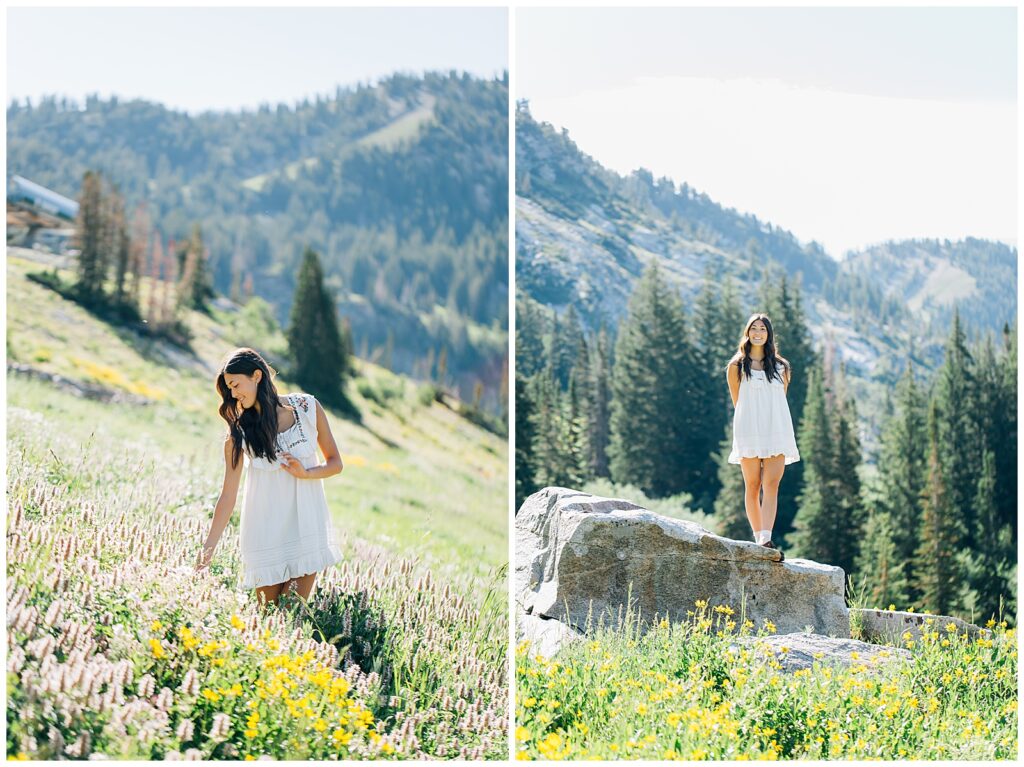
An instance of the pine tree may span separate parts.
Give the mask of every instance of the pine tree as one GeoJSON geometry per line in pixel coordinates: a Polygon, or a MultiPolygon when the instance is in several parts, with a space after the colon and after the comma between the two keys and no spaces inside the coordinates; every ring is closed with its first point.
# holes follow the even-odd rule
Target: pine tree
{"type": "Polygon", "coordinates": [[[995,466],[992,494],[996,513],[1003,524],[1009,525],[1015,538],[1016,532],[1017,486],[1016,395],[1016,372],[1017,366],[1015,342],[1016,327],[1012,336],[1007,324],[1003,332],[1002,348],[997,356],[991,335],[987,335],[972,367],[972,376],[974,383],[974,423],[981,445],[993,453],[995,466]]]}
{"type": "Polygon", "coordinates": [[[913,570],[913,558],[918,546],[918,536],[921,524],[921,495],[925,487],[927,437],[923,402],[921,393],[916,385],[912,369],[909,364],[897,387],[897,413],[884,422],[881,440],[881,452],[878,468],[882,500],[892,526],[893,542],[899,557],[905,564],[905,573],[908,583],[907,602],[915,602],[918,596],[910,586],[916,581],[913,570]]]}
{"type": "Polygon", "coordinates": [[[147,266],[150,243],[150,224],[148,215],[145,205],[140,203],[135,209],[132,219],[132,225],[130,241],[130,262],[131,282],[128,290],[130,303],[141,315],[141,287],[142,277],[147,274],[147,266]]]}
{"type": "MultiPolygon", "coordinates": [[[[735,283],[731,275],[727,275],[721,286],[718,310],[718,325],[712,332],[711,346],[713,351],[712,358],[716,367],[713,374],[721,378],[723,369],[736,351],[744,323],[748,315],[738,297],[735,283]]],[[[727,387],[724,387],[723,403],[727,414],[731,414],[731,400],[727,387]]]]}
{"type": "Polygon", "coordinates": [[[1016,581],[1013,564],[1016,559],[1016,548],[1010,525],[1001,523],[995,503],[996,471],[993,451],[986,449],[983,454],[982,469],[973,502],[976,526],[975,537],[978,546],[972,550],[966,550],[960,561],[965,571],[965,588],[960,592],[965,608],[972,608],[975,619],[984,620],[994,616],[998,619],[1001,596],[1005,604],[1015,591],[1016,581]]]}
{"type": "Polygon", "coordinates": [[[798,443],[801,460],[805,465],[805,480],[798,502],[798,508],[791,543],[800,556],[826,564],[841,566],[848,545],[839,539],[846,533],[834,475],[835,453],[833,430],[826,408],[826,393],[823,381],[824,372],[818,365],[809,371],[807,402],[798,432],[798,443]]]}
{"type": "Polygon", "coordinates": [[[877,506],[872,509],[864,526],[861,547],[855,562],[855,570],[859,576],[866,604],[882,609],[892,604],[903,610],[908,605],[908,585],[905,567],[907,562],[899,551],[895,539],[896,528],[890,515],[883,507],[877,506]]]}
{"type": "Polygon", "coordinates": [[[547,361],[559,386],[563,389],[567,387],[570,373],[575,363],[575,355],[581,337],[581,333],[576,312],[571,303],[561,319],[554,313],[547,361]]]}
{"type": "Polygon", "coordinates": [[[560,463],[559,446],[561,420],[559,390],[549,367],[545,368],[528,379],[527,394],[532,404],[530,416],[532,426],[533,438],[530,444],[531,464],[534,471],[534,478],[538,488],[557,484],[560,463]]]}
{"type": "Polygon", "coordinates": [[[921,528],[914,566],[915,588],[921,599],[920,609],[949,616],[959,608],[958,592],[962,574],[956,553],[963,540],[963,529],[960,515],[956,513],[951,505],[947,479],[941,458],[939,414],[936,400],[932,399],[929,404],[927,428],[928,435],[927,479],[922,499],[921,528]]]}
{"type": "Polygon", "coordinates": [[[643,273],[630,299],[627,316],[620,324],[612,376],[611,433],[609,447],[610,470],[614,482],[638,485],[648,496],[661,497],[688,489],[694,475],[689,428],[697,408],[688,399],[694,388],[691,383],[695,368],[681,301],[662,280],[655,261],[643,273]]]}
{"type": "Polygon", "coordinates": [[[519,510],[526,498],[538,489],[533,464],[532,447],[534,440],[533,404],[527,391],[527,380],[517,372],[515,376],[515,407],[516,411],[515,428],[515,513],[519,510]]]}
{"type": "Polygon", "coordinates": [[[122,307],[129,303],[126,287],[126,280],[130,269],[131,251],[131,245],[125,213],[124,201],[115,186],[110,198],[110,252],[113,256],[114,268],[114,291],[113,300],[115,306],[122,307]]]}
{"type": "Polygon", "coordinates": [[[181,290],[183,295],[182,304],[197,311],[209,312],[208,300],[216,296],[212,282],[212,276],[208,268],[209,251],[203,240],[200,224],[194,223],[189,241],[183,242],[177,253],[179,273],[185,275],[190,259],[194,264],[186,279],[182,279],[181,290]]]}
{"type": "Polygon", "coordinates": [[[1001,524],[1010,525],[1014,542],[1018,535],[1018,440],[1017,436],[1018,406],[1017,380],[1018,374],[1018,330],[1015,316],[1012,328],[1004,329],[1004,351],[997,366],[1002,373],[1001,382],[1000,410],[1004,417],[997,422],[999,428],[994,444],[996,471],[995,503],[1001,524]]]}
{"type": "Polygon", "coordinates": [[[104,249],[105,239],[105,216],[101,177],[99,173],[88,171],[84,174],[80,196],[78,216],[76,223],[76,234],[79,244],[77,292],[85,303],[96,303],[102,299],[107,269],[107,254],[104,249]]]}
{"type": "Polygon", "coordinates": [[[516,321],[515,342],[516,370],[526,378],[530,377],[544,366],[545,355],[543,338],[545,334],[544,321],[542,312],[533,300],[527,297],[517,298],[516,305],[516,321]]]}
{"type": "MultiPolygon", "coordinates": [[[[834,563],[848,572],[852,572],[862,538],[865,519],[858,469],[862,460],[862,452],[856,429],[857,423],[857,414],[854,401],[844,394],[836,411],[834,464],[832,472],[835,482],[837,504],[840,510],[841,530],[840,539],[837,543],[838,556],[834,563]]],[[[840,385],[840,389],[845,392],[845,386],[840,385]]]]}
{"type": "Polygon", "coordinates": [[[587,479],[586,474],[585,425],[582,415],[578,384],[575,369],[571,374],[561,410],[558,437],[558,449],[559,463],[556,475],[557,484],[564,487],[579,489],[587,479]]]}
{"type": "Polygon", "coordinates": [[[953,325],[946,344],[944,362],[939,371],[936,387],[939,458],[950,510],[963,519],[964,547],[974,548],[973,494],[977,485],[982,449],[973,414],[975,386],[971,370],[971,358],[957,308],[954,313],[953,325]]]}
{"type": "Polygon", "coordinates": [[[318,254],[307,247],[304,253],[293,301],[287,336],[290,355],[294,363],[294,379],[306,390],[329,402],[340,405],[347,403],[344,393],[345,382],[351,371],[351,363],[340,330],[336,306],[323,284],[323,274],[318,254]]]}
{"type": "Polygon", "coordinates": [[[723,383],[720,373],[731,356],[732,349],[723,349],[722,340],[735,334],[738,325],[726,328],[722,305],[718,295],[719,289],[710,270],[706,269],[701,290],[695,302],[694,325],[695,346],[694,359],[700,374],[695,379],[694,401],[704,404],[698,411],[701,417],[696,420],[696,429],[692,436],[696,456],[700,462],[697,482],[688,490],[693,494],[696,506],[705,510],[713,508],[714,500],[721,488],[718,472],[717,454],[723,428],[729,419],[730,401],[728,386],[723,383]]]}

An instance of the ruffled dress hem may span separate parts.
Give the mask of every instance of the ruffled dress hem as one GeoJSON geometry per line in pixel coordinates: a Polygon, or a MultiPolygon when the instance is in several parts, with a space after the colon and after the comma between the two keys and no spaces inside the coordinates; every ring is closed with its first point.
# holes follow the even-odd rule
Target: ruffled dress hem
{"type": "Polygon", "coordinates": [[[298,559],[283,563],[247,570],[243,574],[241,581],[241,587],[247,589],[279,584],[291,579],[317,572],[341,561],[343,557],[341,550],[336,544],[328,544],[318,551],[307,554],[298,559]]]}
{"type": "Polygon", "coordinates": [[[781,449],[764,448],[760,449],[756,448],[744,448],[740,450],[734,447],[728,458],[728,463],[733,464],[740,464],[740,458],[767,458],[782,454],[785,456],[784,466],[797,462],[801,460],[798,452],[781,449]]]}

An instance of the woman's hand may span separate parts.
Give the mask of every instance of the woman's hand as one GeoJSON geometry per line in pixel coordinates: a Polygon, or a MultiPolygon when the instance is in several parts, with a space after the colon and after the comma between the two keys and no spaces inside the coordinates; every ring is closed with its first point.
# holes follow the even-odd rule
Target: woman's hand
{"type": "Polygon", "coordinates": [[[204,545],[197,555],[195,571],[198,572],[209,566],[216,546],[206,546],[204,545]]]}
{"type": "Polygon", "coordinates": [[[283,469],[297,478],[308,478],[308,474],[307,470],[299,460],[291,454],[286,452],[281,452],[279,455],[287,462],[281,466],[283,469]]]}

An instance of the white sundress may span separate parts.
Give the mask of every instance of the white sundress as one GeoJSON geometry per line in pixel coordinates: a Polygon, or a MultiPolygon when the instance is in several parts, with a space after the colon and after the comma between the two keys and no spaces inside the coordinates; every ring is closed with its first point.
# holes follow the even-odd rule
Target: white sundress
{"type": "Polygon", "coordinates": [[[252,458],[243,440],[244,464],[246,468],[240,529],[240,550],[242,563],[241,586],[247,589],[282,583],[290,579],[319,571],[341,560],[343,555],[335,539],[322,479],[300,479],[285,471],[281,451],[291,452],[307,469],[318,465],[316,414],[316,400],[311,394],[297,393],[283,398],[296,414],[294,426],[278,434],[276,445],[277,460],[270,462],[264,457],[252,458]]]}
{"type": "MultiPolygon", "coordinates": [[[[751,369],[752,377],[748,380],[740,370],[740,386],[733,419],[733,440],[728,462],[732,464],[741,464],[741,458],[765,458],[781,454],[785,455],[784,466],[800,460],[784,383],[777,377],[769,382],[765,371],[751,369]]],[[[783,369],[780,363],[779,372],[783,369]]]]}

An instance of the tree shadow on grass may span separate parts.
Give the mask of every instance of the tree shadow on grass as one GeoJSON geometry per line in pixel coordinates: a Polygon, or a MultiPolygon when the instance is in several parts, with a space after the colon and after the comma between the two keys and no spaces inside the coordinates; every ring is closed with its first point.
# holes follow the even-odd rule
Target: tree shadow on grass
{"type": "Polygon", "coordinates": [[[338,594],[330,603],[318,598],[311,604],[294,594],[282,594],[279,600],[295,625],[311,625],[314,641],[332,643],[339,652],[338,669],[342,670],[355,663],[364,674],[376,673],[380,679],[380,694],[377,702],[378,716],[393,714],[389,702],[396,691],[391,651],[392,633],[382,607],[374,603],[365,590],[338,594]]]}

